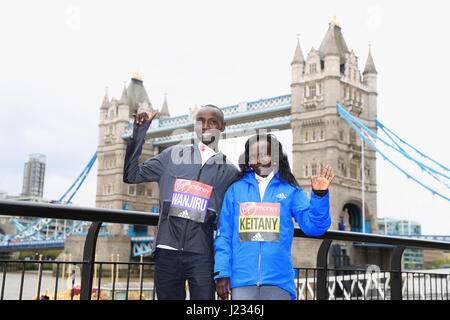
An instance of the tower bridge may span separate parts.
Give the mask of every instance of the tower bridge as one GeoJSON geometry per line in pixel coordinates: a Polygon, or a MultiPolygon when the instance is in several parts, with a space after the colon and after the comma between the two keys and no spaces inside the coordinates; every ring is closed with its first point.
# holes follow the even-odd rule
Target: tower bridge
{"type": "MultiPolygon", "coordinates": [[[[224,139],[253,134],[260,130],[292,130],[292,164],[294,175],[302,188],[310,194],[310,174],[316,175],[319,165],[330,164],[336,176],[330,192],[330,211],[332,219],[331,230],[339,230],[378,233],[377,215],[376,150],[363,142],[362,133],[351,123],[356,121],[360,127],[377,134],[377,72],[370,48],[363,70],[359,69],[358,58],[353,50],[349,50],[340,26],[331,22],[318,50],[312,48],[305,57],[299,39],[296,46],[291,65],[290,93],[266,99],[239,103],[221,108],[227,123],[226,130],[222,133],[224,139]]],[[[194,121],[195,109],[183,115],[171,116],[166,97],[160,109],[153,107],[141,76],[137,73],[132,76],[130,83],[124,87],[120,99],[110,98],[107,91],[100,107],[98,146],[96,156],[98,160],[96,200],[96,207],[159,212],[158,183],[145,183],[130,185],[123,183],[123,164],[127,141],[132,136],[133,114],[137,112],[158,113],[147,132],[140,161],[144,161],[175,144],[188,143],[194,138],[194,121]]],[[[383,265],[389,260],[391,248],[384,246],[351,245],[342,243],[338,254],[348,255],[352,265],[374,264],[383,265]]],[[[127,231],[123,225],[107,225],[107,231],[112,234],[132,236],[132,256],[150,253],[155,227],[150,227],[143,232],[136,233],[140,226],[133,226],[127,231]]],[[[311,239],[293,240],[293,265],[314,266],[312,251],[317,251],[318,245],[311,239]]],[[[91,168],[94,160],[89,163],[91,168]]]]}

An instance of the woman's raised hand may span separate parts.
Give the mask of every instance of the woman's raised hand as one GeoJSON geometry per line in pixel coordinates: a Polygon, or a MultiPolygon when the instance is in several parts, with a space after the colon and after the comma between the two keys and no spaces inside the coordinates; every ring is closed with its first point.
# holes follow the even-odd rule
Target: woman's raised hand
{"type": "Polygon", "coordinates": [[[334,179],[335,175],[331,175],[331,167],[327,165],[324,170],[323,175],[322,174],[322,169],[320,164],[318,170],[318,175],[314,178],[311,174],[310,176],[312,189],[315,190],[327,190],[333,179],[334,179]]]}

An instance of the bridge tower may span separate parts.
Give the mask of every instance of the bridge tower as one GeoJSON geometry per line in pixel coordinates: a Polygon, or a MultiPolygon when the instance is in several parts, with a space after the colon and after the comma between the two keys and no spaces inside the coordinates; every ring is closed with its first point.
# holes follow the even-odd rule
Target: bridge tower
{"type": "MultiPolygon", "coordinates": [[[[124,86],[120,100],[114,99],[109,99],[107,91],[100,109],[98,148],[98,165],[97,180],[96,207],[105,208],[124,209],[128,203],[128,210],[146,211],[148,212],[158,205],[158,196],[159,192],[157,183],[145,183],[134,185],[123,184],[123,167],[127,141],[121,137],[126,125],[133,122],[132,114],[136,112],[146,112],[151,114],[155,111],[152,106],[140,75],[136,72],[132,77],[128,87],[124,86]]],[[[158,150],[153,147],[152,140],[148,139],[144,145],[141,157],[141,163],[157,154],[158,150]]],[[[120,224],[110,225],[108,231],[116,234],[123,235],[127,233],[120,224]]],[[[167,100],[164,105],[164,116],[168,116],[167,100]]]]}
{"type": "MultiPolygon", "coordinates": [[[[311,48],[305,60],[299,39],[291,66],[292,75],[291,86],[291,125],[293,137],[293,170],[296,178],[303,189],[310,195],[310,174],[316,175],[319,165],[331,165],[336,175],[330,193],[330,211],[332,219],[331,230],[362,231],[362,196],[361,139],[347,123],[338,114],[336,106],[337,102],[371,130],[377,132],[375,121],[377,114],[377,73],[370,50],[362,76],[358,64],[358,59],[353,50],[349,50],[345,41],[339,23],[332,21],[318,50],[311,48]]],[[[376,156],[375,152],[365,144],[364,153],[364,179],[366,232],[378,233],[377,223],[376,156]]],[[[305,250],[315,244],[302,241],[300,250],[305,250]]],[[[352,264],[360,262],[359,255],[354,253],[352,264]]],[[[301,257],[301,264],[305,265],[304,257],[301,257]]],[[[314,265],[315,261],[310,261],[306,264],[314,265]]]]}

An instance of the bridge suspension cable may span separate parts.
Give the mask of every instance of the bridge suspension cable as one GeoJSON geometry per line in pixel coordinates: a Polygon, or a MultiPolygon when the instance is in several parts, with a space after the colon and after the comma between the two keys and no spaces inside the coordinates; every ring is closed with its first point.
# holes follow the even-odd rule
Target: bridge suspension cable
{"type": "Polygon", "coordinates": [[[417,165],[418,165],[420,169],[427,172],[434,179],[440,183],[445,185],[448,188],[450,188],[450,184],[444,181],[442,181],[442,177],[450,181],[450,176],[437,170],[414,158],[403,148],[398,144],[400,143],[405,144],[412,149],[417,153],[423,158],[436,164],[442,169],[446,171],[450,171],[446,167],[422,153],[396,135],[390,130],[380,122],[377,119],[376,122],[377,126],[382,129],[382,130],[396,146],[399,153],[411,160],[417,165]],[[398,141],[397,141],[389,134],[391,133],[398,141]]]}
{"type": "Polygon", "coordinates": [[[384,125],[378,120],[376,120],[376,123],[378,127],[380,127],[389,137],[389,134],[385,131],[387,131],[397,138],[399,141],[412,149],[424,158],[429,160],[436,164],[443,169],[448,172],[450,172],[450,169],[449,169],[443,165],[424,154],[408,143],[402,139],[396,134],[391,130],[384,125]]]}
{"type": "Polygon", "coordinates": [[[434,195],[436,195],[450,202],[450,197],[436,190],[418,179],[401,167],[376,146],[376,141],[380,141],[381,143],[402,156],[416,165],[424,172],[430,176],[442,186],[444,186],[444,190],[448,192],[450,189],[450,176],[449,176],[439,170],[449,171],[449,169],[443,165],[427,156],[406,142],[395,134],[380,122],[376,119],[376,124],[386,134],[393,144],[389,143],[364,125],[347,111],[337,102],[337,111],[341,116],[369,146],[383,157],[383,159],[387,161],[404,174],[407,178],[412,180],[431,192],[434,195]],[[402,144],[412,149],[423,158],[430,161],[439,166],[440,169],[433,168],[429,165],[420,160],[418,160],[405,150],[406,148],[402,148],[400,144],[402,144]]]}
{"type": "MultiPolygon", "coordinates": [[[[54,219],[39,218],[35,220],[26,226],[23,225],[13,218],[12,222],[18,231],[15,234],[7,236],[1,236],[2,239],[8,238],[9,239],[24,239],[41,240],[45,238],[40,234],[43,229],[52,223],[54,219]]],[[[88,175],[97,158],[97,152],[95,152],[93,156],[89,162],[75,181],[63,195],[59,199],[56,203],[61,203],[64,201],[64,204],[68,204],[76,194],[88,175]],[[75,186],[77,187],[73,191],[68,199],[64,200],[64,199],[75,186]]],[[[82,227],[86,222],[84,221],[77,221],[69,228],[64,228],[63,232],[53,237],[47,240],[53,240],[60,239],[74,232],[82,227]]]]}

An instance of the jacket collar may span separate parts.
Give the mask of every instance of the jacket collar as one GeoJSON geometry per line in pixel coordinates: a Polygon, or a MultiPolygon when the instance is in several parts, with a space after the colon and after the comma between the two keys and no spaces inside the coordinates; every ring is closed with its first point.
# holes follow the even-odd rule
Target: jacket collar
{"type": "MultiPolygon", "coordinates": [[[[194,163],[198,163],[201,164],[201,155],[199,147],[197,142],[193,140],[193,144],[191,146],[193,155],[194,163]]],[[[221,159],[224,165],[225,164],[227,158],[225,154],[224,154],[220,151],[218,151],[215,155],[211,156],[206,162],[205,164],[209,163],[212,160],[210,159],[214,159],[221,158],[221,159]]]]}
{"type": "MultiPolygon", "coordinates": [[[[256,181],[255,173],[252,169],[248,168],[247,170],[246,168],[246,173],[242,179],[240,180],[247,182],[245,183],[253,184],[257,184],[257,179],[256,181]]],[[[279,175],[279,171],[274,174],[274,176],[270,182],[268,183],[270,184],[275,182],[280,183],[279,175]]]]}

